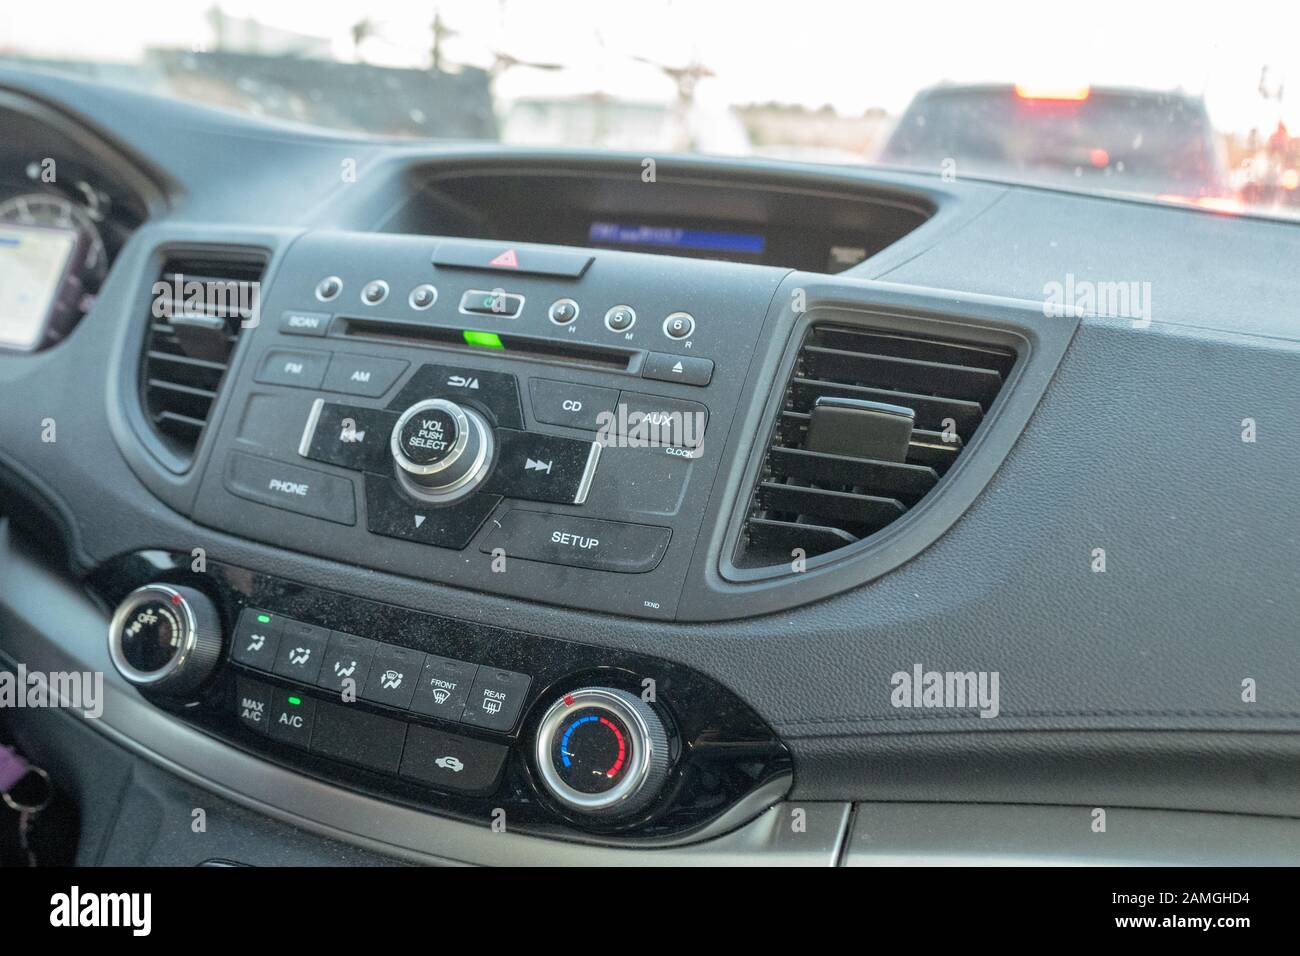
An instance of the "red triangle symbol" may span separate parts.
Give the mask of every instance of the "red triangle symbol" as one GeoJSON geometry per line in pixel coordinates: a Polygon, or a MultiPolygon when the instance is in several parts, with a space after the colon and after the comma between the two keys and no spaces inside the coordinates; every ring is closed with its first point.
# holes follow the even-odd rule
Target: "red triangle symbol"
{"type": "Polygon", "coordinates": [[[493,267],[518,268],[519,266],[515,250],[509,249],[490,260],[488,264],[493,267]]]}

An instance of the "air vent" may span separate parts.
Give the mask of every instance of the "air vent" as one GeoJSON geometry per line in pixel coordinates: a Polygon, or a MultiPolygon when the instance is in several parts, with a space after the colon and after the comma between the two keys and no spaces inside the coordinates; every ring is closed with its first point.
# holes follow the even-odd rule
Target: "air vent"
{"type": "Polygon", "coordinates": [[[789,564],[798,548],[809,558],[836,551],[876,533],[907,512],[934,488],[975,434],[1016,360],[1011,349],[931,339],[891,332],[820,326],[811,329],[797,357],[737,548],[736,567],[755,568],[789,564]]]}
{"type": "Polygon", "coordinates": [[[172,454],[188,463],[212,409],[242,326],[256,315],[260,302],[260,281],[266,261],[261,254],[230,252],[169,256],[150,295],[149,331],[143,352],[141,382],[143,404],[154,430],[172,454]]]}

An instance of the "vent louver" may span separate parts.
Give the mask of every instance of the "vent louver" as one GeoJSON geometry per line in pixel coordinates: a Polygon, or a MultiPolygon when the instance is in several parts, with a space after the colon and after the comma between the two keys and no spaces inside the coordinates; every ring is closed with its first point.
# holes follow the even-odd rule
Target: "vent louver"
{"type": "Polygon", "coordinates": [[[169,256],[150,297],[149,330],[142,355],[141,376],[142,403],[154,431],[173,454],[186,461],[190,460],[215,402],[243,322],[256,315],[260,297],[260,281],[266,261],[262,255],[234,251],[169,256]]]}
{"type": "Polygon", "coordinates": [[[735,565],[741,569],[789,565],[797,548],[810,558],[844,548],[884,528],[919,502],[953,464],[978,427],[1017,359],[1012,349],[932,339],[901,333],[818,325],[809,332],[796,359],[738,544],[735,565]]]}

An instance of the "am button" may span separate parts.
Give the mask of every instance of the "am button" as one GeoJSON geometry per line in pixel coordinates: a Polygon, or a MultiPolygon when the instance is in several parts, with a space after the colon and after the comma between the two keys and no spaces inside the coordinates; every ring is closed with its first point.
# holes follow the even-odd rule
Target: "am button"
{"type": "Polygon", "coordinates": [[[332,358],[322,386],[324,390],[358,396],[376,398],[385,394],[395,383],[409,366],[408,361],[337,352],[332,358]]]}

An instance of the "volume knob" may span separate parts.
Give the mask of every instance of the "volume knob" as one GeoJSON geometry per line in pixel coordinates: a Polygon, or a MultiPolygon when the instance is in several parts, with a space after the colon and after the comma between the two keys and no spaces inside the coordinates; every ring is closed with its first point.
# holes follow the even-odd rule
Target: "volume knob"
{"type": "Polygon", "coordinates": [[[110,658],[123,677],[133,684],[168,694],[184,693],[196,689],[215,669],[221,657],[222,635],[219,615],[211,601],[197,589],[178,585],[151,584],[132,591],[119,605],[111,620],[108,638],[110,658]]]}
{"type": "Polygon", "coordinates": [[[466,496],[485,478],[491,463],[493,444],[492,429],[478,412],[445,399],[429,399],[410,406],[397,420],[390,438],[390,449],[397,468],[397,477],[407,492],[417,498],[435,503],[449,502],[466,496]]]}
{"type": "Polygon", "coordinates": [[[555,800],[570,810],[592,815],[625,816],[646,808],[658,796],[668,775],[670,763],[668,731],[653,707],[627,691],[600,687],[587,687],[566,694],[551,705],[538,726],[534,756],[543,785],[555,800]]]}

